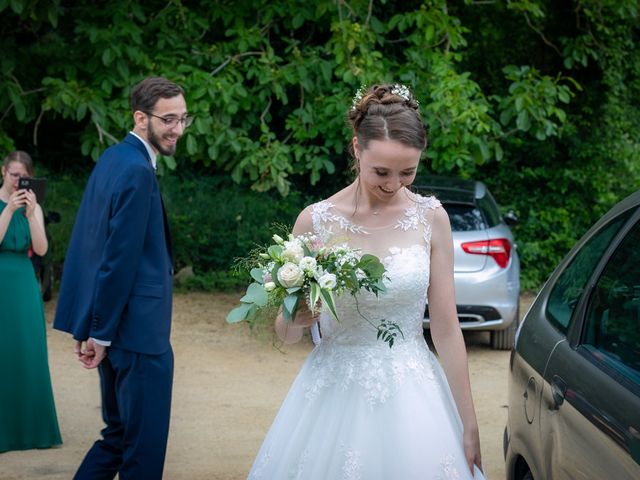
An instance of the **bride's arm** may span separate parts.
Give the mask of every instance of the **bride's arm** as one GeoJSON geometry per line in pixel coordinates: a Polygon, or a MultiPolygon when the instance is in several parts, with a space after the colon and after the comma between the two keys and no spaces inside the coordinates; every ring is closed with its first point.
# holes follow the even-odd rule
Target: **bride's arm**
{"type": "MultiPolygon", "coordinates": [[[[302,339],[304,328],[312,325],[318,321],[318,314],[314,316],[304,302],[299,305],[294,322],[286,322],[279,313],[275,321],[275,329],[277,334],[282,341],[287,344],[296,343],[302,339]]],[[[309,234],[313,232],[313,227],[310,209],[306,208],[299,215],[294,226],[292,234],[297,235],[309,234]]]]}
{"type": "Polygon", "coordinates": [[[466,350],[456,311],[453,271],[453,246],[451,230],[448,216],[443,208],[436,208],[432,225],[430,281],[428,298],[431,334],[460,415],[464,430],[464,449],[471,472],[474,463],[480,467],[481,461],[478,427],[471,393],[466,350]]]}

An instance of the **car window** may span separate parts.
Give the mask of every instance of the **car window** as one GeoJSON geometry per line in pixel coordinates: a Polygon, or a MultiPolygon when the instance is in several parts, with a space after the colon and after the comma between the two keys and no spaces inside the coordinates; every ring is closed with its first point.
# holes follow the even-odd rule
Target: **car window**
{"type": "Polygon", "coordinates": [[[549,296],[546,311],[546,315],[550,322],[563,333],[567,332],[569,323],[574,310],[582,294],[587,282],[611,240],[634,210],[630,209],[606,224],[584,244],[558,278],[549,296]]]}
{"type": "Polygon", "coordinates": [[[449,216],[452,231],[468,231],[483,230],[487,228],[486,223],[482,214],[479,209],[472,205],[446,203],[443,205],[449,216]]]}
{"type": "Polygon", "coordinates": [[[640,248],[640,221],[629,231],[608,262],[594,288],[588,305],[583,343],[588,350],[602,354],[595,356],[640,386],[640,248]]]}
{"type": "Polygon", "coordinates": [[[487,193],[482,197],[477,200],[478,205],[484,214],[487,223],[489,227],[493,227],[500,224],[502,222],[502,218],[499,210],[495,201],[489,192],[485,192],[487,193]]]}

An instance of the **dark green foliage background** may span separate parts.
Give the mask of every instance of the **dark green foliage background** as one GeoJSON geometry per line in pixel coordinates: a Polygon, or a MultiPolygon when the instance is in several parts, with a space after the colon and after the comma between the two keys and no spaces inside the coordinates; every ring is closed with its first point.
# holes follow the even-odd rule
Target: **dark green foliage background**
{"type": "Polygon", "coordinates": [[[231,286],[226,273],[234,259],[255,243],[268,240],[270,221],[292,223],[302,206],[339,188],[352,177],[345,148],[350,138],[344,119],[354,91],[362,84],[385,81],[404,82],[414,90],[430,130],[430,145],[424,156],[424,170],[485,180],[504,209],[514,209],[521,220],[515,230],[523,267],[523,287],[536,288],[585,230],[614,203],[638,188],[640,177],[640,59],[637,0],[402,1],[398,0],[240,1],[126,1],[0,0],[0,88],[0,155],[17,147],[30,151],[51,181],[46,207],[62,211],[63,223],[49,227],[55,240],[54,258],[61,263],[78,201],[91,165],[105,147],[121,138],[132,125],[127,99],[131,86],[148,74],[164,75],[185,86],[189,108],[197,117],[175,157],[162,159],[161,180],[173,227],[177,266],[193,265],[198,276],[191,285],[211,289],[231,286]]]}

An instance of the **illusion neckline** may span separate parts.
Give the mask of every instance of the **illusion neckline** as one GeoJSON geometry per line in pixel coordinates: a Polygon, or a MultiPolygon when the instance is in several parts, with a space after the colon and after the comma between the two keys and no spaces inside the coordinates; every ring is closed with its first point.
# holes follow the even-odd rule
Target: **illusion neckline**
{"type": "Polygon", "coordinates": [[[390,223],[380,226],[369,226],[354,222],[346,215],[338,209],[334,203],[328,200],[324,200],[320,203],[327,203],[328,208],[332,210],[334,215],[339,217],[351,227],[353,227],[364,233],[368,233],[371,231],[375,231],[387,229],[395,229],[400,219],[407,215],[407,214],[414,206],[409,206],[403,209],[402,213],[396,218],[392,219],[390,223]]]}

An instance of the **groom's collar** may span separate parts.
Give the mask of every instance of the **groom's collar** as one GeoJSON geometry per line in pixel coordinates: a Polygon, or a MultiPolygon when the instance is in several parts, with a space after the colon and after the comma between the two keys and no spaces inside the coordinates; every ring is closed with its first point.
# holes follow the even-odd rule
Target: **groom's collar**
{"type": "Polygon", "coordinates": [[[157,155],[148,142],[140,136],[133,131],[128,132],[134,136],[141,141],[147,151],[148,154],[153,168],[155,171],[157,168],[157,155]]]}

